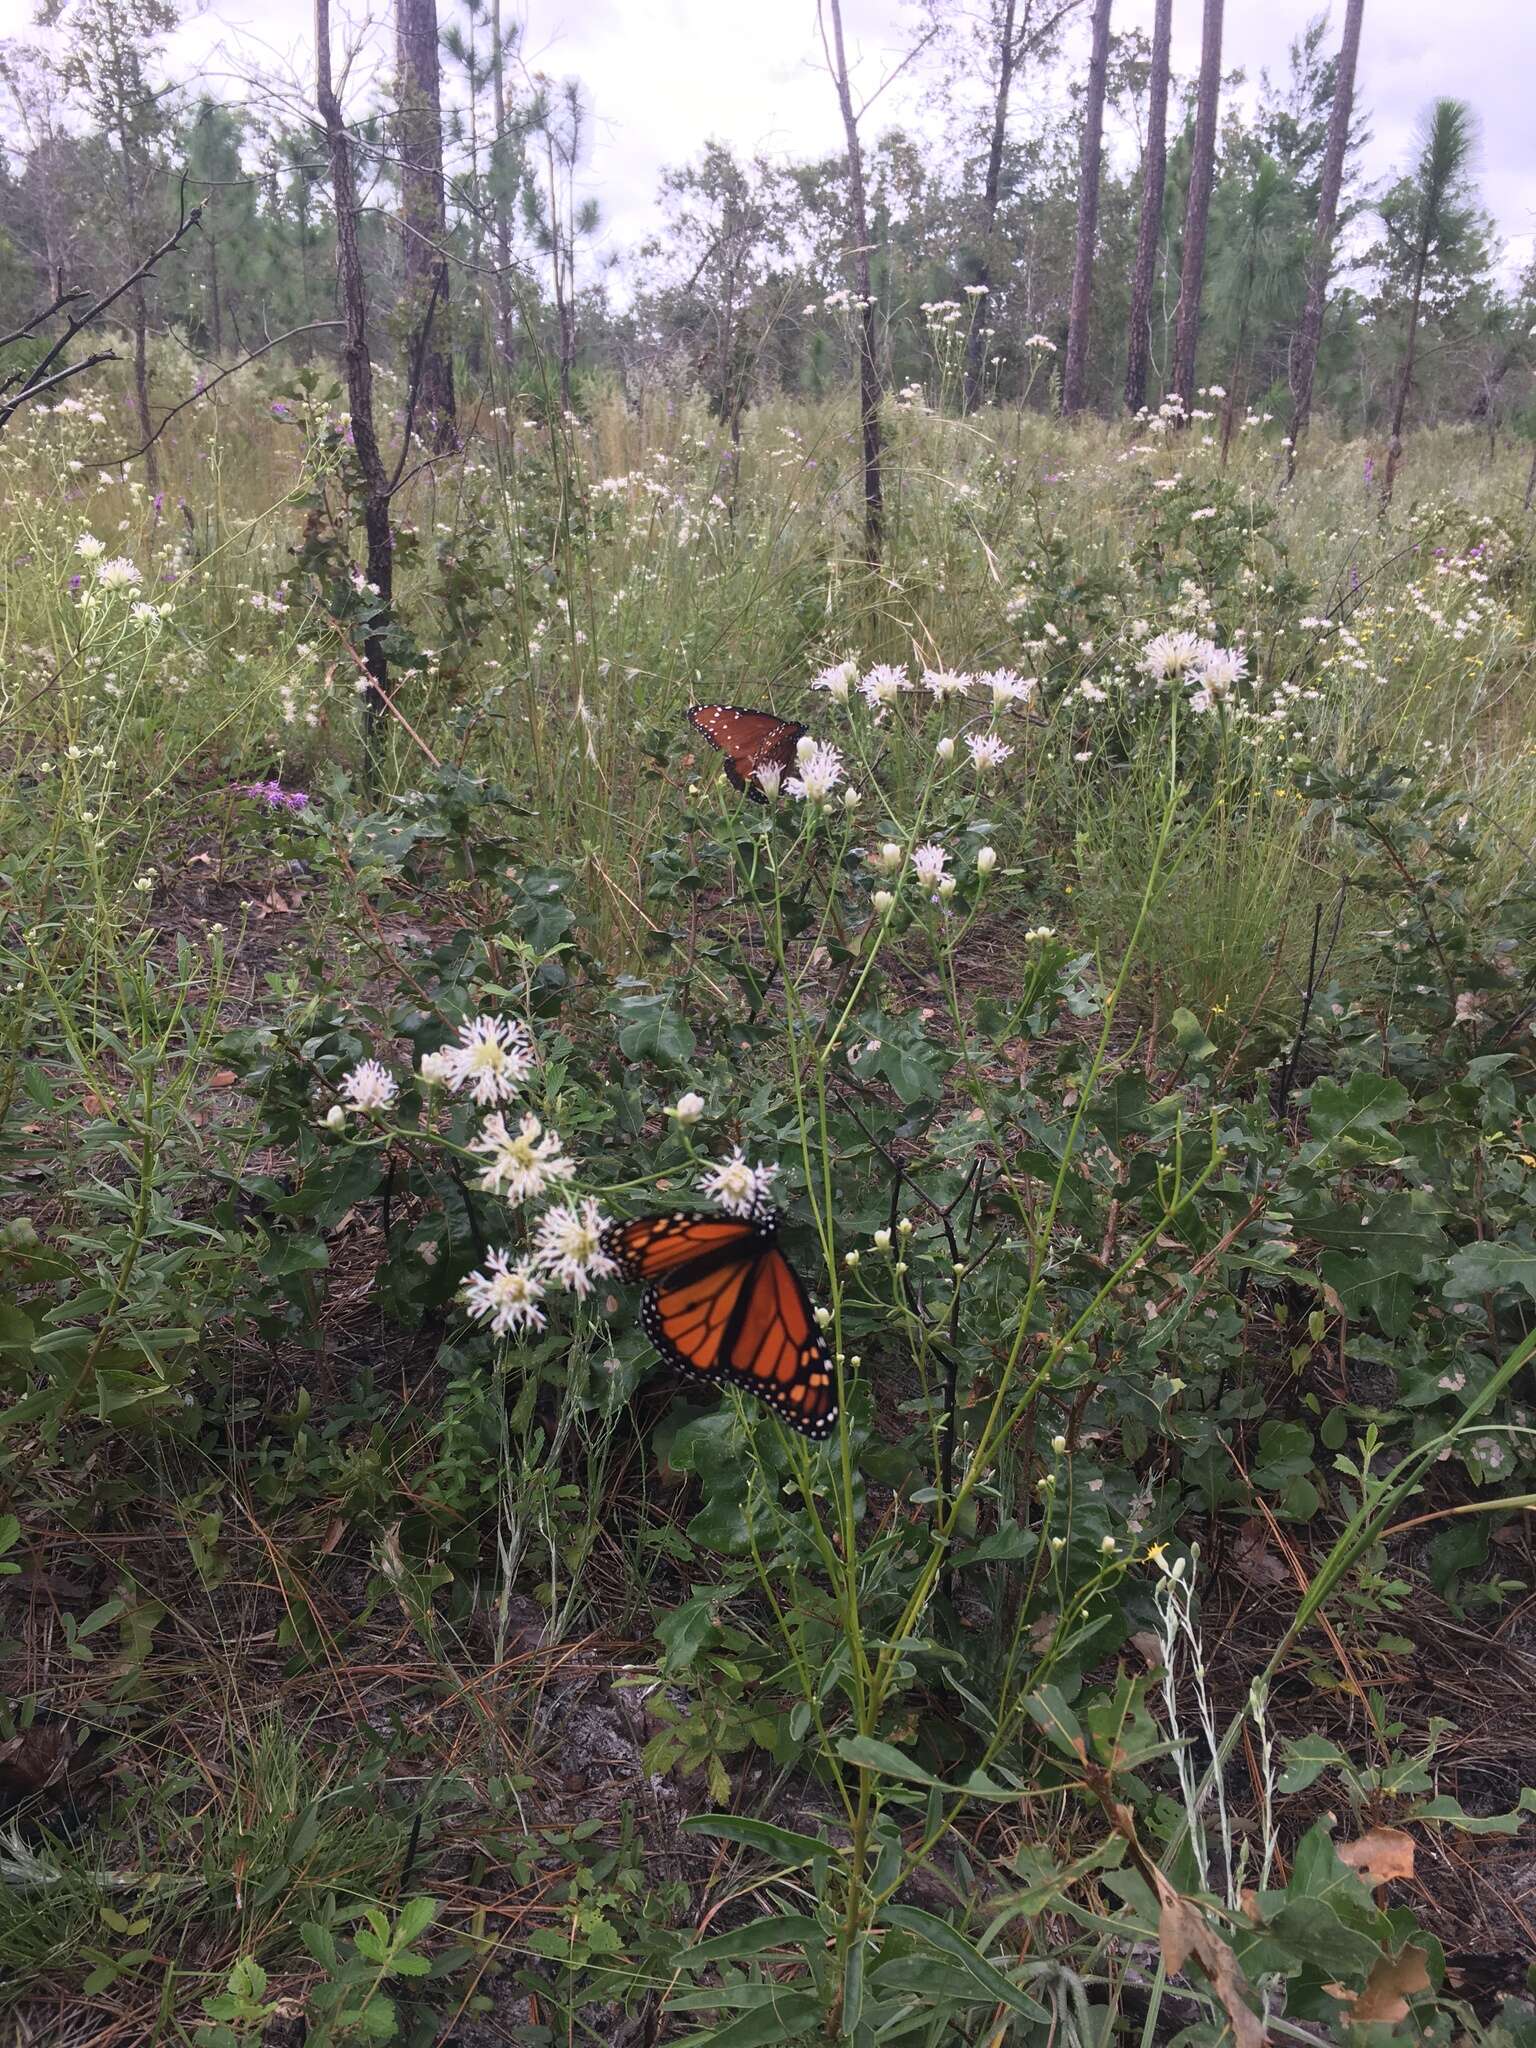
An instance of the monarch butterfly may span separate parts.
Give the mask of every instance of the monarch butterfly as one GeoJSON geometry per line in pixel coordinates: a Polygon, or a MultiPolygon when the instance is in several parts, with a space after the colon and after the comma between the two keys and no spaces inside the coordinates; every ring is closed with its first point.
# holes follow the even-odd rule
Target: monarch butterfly
{"type": "Polygon", "coordinates": [[[830,1435],[838,1416],[835,1373],[804,1287],[778,1245],[779,1213],[766,1209],[740,1219],[704,1212],[676,1212],[609,1226],[603,1245],[626,1279],[649,1282],[641,1307],[642,1327],[668,1362],[701,1379],[736,1384],[766,1402],[786,1423],[814,1441],[830,1435]]]}
{"type": "Polygon", "coordinates": [[[760,769],[775,765],[784,774],[795,764],[798,741],[806,735],[807,727],[765,712],[724,705],[695,705],[688,710],[688,719],[726,758],[726,773],[731,785],[758,803],[767,801],[756,775],[760,769]]]}

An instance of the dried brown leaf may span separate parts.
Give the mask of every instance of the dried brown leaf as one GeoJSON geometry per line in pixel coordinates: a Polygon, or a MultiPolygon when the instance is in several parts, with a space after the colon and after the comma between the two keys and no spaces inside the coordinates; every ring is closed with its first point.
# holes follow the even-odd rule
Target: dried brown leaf
{"type": "Polygon", "coordinates": [[[1327,1986],[1328,1991],[1350,2006],[1350,2018],[1359,2025],[1380,2022],[1395,2024],[1407,2017],[1411,1996],[1431,1989],[1425,1952],[1410,1944],[1396,1957],[1380,1956],[1373,1966],[1363,1991],[1357,1994],[1342,1986],[1327,1986]]]}
{"type": "Polygon", "coordinates": [[[1415,1844],[1412,1837],[1402,1831],[1388,1827],[1376,1827],[1355,1841],[1337,1846],[1338,1859],[1373,1887],[1398,1879],[1411,1879],[1414,1875],[1415,1844]]]}
{"type": "Polygon", "coordinates": [[[1200,1964],[1232,2026],[1236,2048],[1264,2048],[1265,2035],[1262,2024],[1248,2003],[1249,1989],[1233,1951],[1192,1903],[1184,1899],[1154,1865],[1151,1870],[1160,1902],[1159,1942],[1165,1964],[1171,1975],[1180,1972],[1192,1954],[1200,1964]]]}

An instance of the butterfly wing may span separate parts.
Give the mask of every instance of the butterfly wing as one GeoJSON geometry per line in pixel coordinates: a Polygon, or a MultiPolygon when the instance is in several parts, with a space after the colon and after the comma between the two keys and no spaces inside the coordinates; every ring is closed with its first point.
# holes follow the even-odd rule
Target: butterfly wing
{"type": "Polygon", "coordinates": [[[755,1218],[733,1218],[715,1213],[683,1211],[663,1214],[611,1225],[603,1236],[603,1250],[617,1262],[623,1278],[630,1281],[656,1281],[696,1261],[734,1258],[760,1236],[755,1218]]]}
{"type": "Polygon", "coordinates": [[[765,712],[724,705],[700,705],[689,708],[688,719],[724,757],[728,781],[755,801],[766,801],[755,779],[757,770],[772,763],[785,773],[794,764],[799,740],[806,735],[806,727],[765,712]]]}
{"type": "Polygon", "coordinates": [[[838,1415],[835,1365],[819,1330],[804,1286],[777,1244],[771,1243],[758,1253],[752,1270],[736,1302],[724,1340],[720,1363],[726,1377],[767,1403],[788,1424],[815,1441],[825,1438],[834,1428],[838,1415]]]}
{"type": "Polygon", "coordinates": [[[610,1226],[603,1245],[626,1279],[648,1281],[641,1309],[642,1327],[663,1357],[693,1379],[728,1380],[766,1402],[787,1423],[815,1441],[829,1435],[837,1420],[835,1372],[802,1283],[776,1243],[778,1217],[771,1213],[738,1219],[700,1212],[679,1212],[610,1226]]]}

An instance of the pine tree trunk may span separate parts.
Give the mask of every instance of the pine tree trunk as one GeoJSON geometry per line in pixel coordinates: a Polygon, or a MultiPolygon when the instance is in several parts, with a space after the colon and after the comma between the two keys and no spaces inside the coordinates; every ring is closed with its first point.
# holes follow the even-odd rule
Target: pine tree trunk
{"type": "Polygon", "coordinates": [[[1384,513],[1390,505],[1402,452],[1402,433],[1415,365],[1417,332],[1420,316],[1423,280],[1428,258],[1428,247],[1421,241],[1416,257],[1414,281],[1405,354],[1395,399],[1388,446],[1388,456],[1381,496],[1381,508],[1384,513]]]}
{"type": "Polygon", "coordinates": [[[1193,405],[1205,250],[1213,174],[1221,69],[1223,0],[1205,0],[1201,59],[1194,139],[1185,223],[1172,388],[1187,409],[1193,405]]]}
{"type": "Polygon", "coordinates": [[[828,0],[833,28],[836,85],[844,126],[848,157],[849,223],[853,238],[855,291],[859,302],[859,380],[865,516],[865,555],[871,565],[878,563],[882,550],[884,525],[880,405],[881,384],[876,346],[875,311],[871,294],[868,222],[861,149],[845,52],[840,0],[828,0]]]}
{"type": "Polygon", "coordinates": [[[223,349],[223,325],[220,282],[218,264],[218,238],[211,233],[207,235],[208,267],[209,315],[208,325],[212,350],[215,357],[221,357],[223,349]]]}
{"type": "Polygon", "coordinates": [[[390,515],[390,490],[374,422],[372,365],[367,336],[367,295],[357,230],[359,205],[350,140],[332,82],[329,0],[315,0],[317,67],[316,102],[327,140],[336,223],[338,290],[344,322],[343,358],[347,384],[353,441],[363,479],[367,580],[378,588],[377,607],[362,651],[370,686],[364,699],[370,740],[389,680],[382,635],[392,597],[393,544],[390,515]]]}
{"type": "Polygon", "coordinates": [[[1161,237],[1166,177],[1166,120],[1169,85],[1172,0],[1156,0],[1148,97],[1148,133],[1143,168],[1141,209],[1130,313],[1125,394],[1126,409],[1134,413],[1144,406],[1150,358],[1152,305],[1158,248],[1161,237]]]}
{"type": "Polygon", "coordinates": [[[404,241],[405,298],[409,339],[408,364],[417,395],[416,418],[429,444],[439,451],[457,446],[453,368],[447,333],[449,282],[446,255],[446,216],[443,181],[437,10],[436,0],[396,0],[397,52],[397,129],[401,187],[400,218],[404,241]]]}
{"type": "Polygon", "coordinates": [[[509,363],[513,360],[513,316],[511,282],[511,219],[504,177],[507,140],[507,118],[500,0],[491,0],[493,108],[495,122],[492,161],[494,225],[497,254],[497,301],[498,341],[503,360],[509,363]]]}
{"type": "Polygon", "coordinates": [[[1318,213],[1308,271],[1306,300],[1296,346],[1292,384],[1294,403],[1289,432],[1287,483],[1293,478],[1299,446],[1309,424],[1337,222],[1337,216],[1353,106],[1354,84],[1362,26],[1364,0],[1348,0],[1338,62],[1321,178],[1318,213]]]}
{"type": "Polygon", "coordinates": [[[135,286],[131,296],[135,403],[145,455],[146,482],[151,495],[159,491],[159,469],[150,405],[147,357],[148,310],[144,287],[142,283],[135,286]]]}
{"type": "Polygon", "coordinates": [[[1102,134],[1110,23],[1111,0],[1095,0],[1092,22],[1091,49],[1080,163],[1080,176],[1074,268],[1069,313],[1069,329],[1061,399],[1062,415],[1068,417],[1081,409],[1085,382],[1102,154],[1102,134]]]}
{"type": "Polygon", "coordinates": [[[966,413],[974,410],[980,400],[983,383],[985,340],[982,330],[989,322],[991,265],[990,248],[1000,201],[1001,175],[1012,81],[1015,64],[1015,22],[1016,0],[1005,0],[999,60],[998,79],[982,202],[981,229],[981,257],[975,281],[983,288],[972,307],[971,324],[967,338],[962,404],[966,413]]]}

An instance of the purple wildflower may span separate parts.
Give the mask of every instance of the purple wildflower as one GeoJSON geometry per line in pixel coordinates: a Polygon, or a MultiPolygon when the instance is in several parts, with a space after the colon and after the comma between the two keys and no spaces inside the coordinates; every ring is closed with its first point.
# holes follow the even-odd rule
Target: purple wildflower
{"type": "Polygon", "coordinates": [[[307,793],[301,790],[286,791],[276,779],[247,786],[241,791],[247,798],[264,803],[270,809],[287,809],[297,811],[305,809],[309,801],[307,793]]]}

